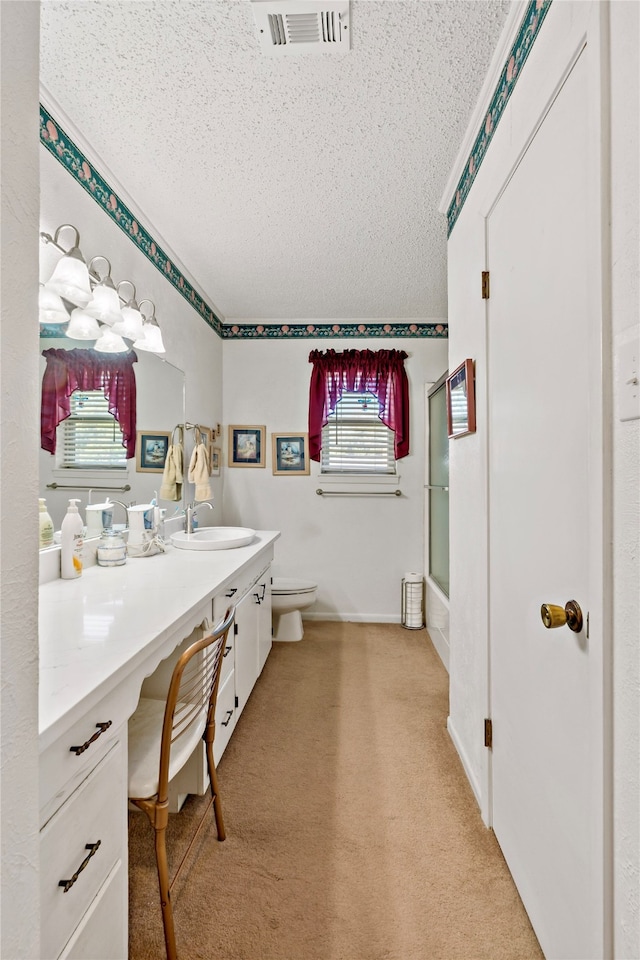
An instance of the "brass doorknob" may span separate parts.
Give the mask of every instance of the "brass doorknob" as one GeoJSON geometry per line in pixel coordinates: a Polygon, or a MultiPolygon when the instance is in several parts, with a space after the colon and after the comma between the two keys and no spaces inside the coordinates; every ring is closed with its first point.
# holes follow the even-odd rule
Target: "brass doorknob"
{"type": "Polygon", "coordinates": [[[581,632],[583,625],[583,617],[581,609],[577,601],[571,600],[566,603],[564,608],[558,605],[550,604],[543,604],[541,607],[541,616],[543,623],[546,628],[550,629],[562,626],[566,624],[571,630],[577,633],[581,632]]]}

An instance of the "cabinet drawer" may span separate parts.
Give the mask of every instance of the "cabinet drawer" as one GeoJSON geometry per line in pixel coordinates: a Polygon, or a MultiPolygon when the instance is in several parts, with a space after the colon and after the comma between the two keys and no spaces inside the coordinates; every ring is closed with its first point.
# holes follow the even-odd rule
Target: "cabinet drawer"
{"type": "Polygon", "coordinates": [[[99,891],[62,954],[60,960],[126,960],[128,954],[127,903],[128,894],[126,869],[122,861],[119,861],[99,891]]]}
{"type": "Polygon", "coordinates": [[[219,691],[221,690],[234,668],[234,647],[235,641],[233,624],[228,633],[225,646],[223,663],[222,664],[220,681],[219,686],[219,691]]]}
{"type": "Polygon", "coordinates": [[[217,765],[232,734],[236,721],[235,698],[235,678],[233,670],[227,678],[224,685],[220,687],[216,704],[215,722],[216,728],[214,743],[214,760],[217,765]]]}
{"type": "Polygon", "coordinates": [[[120,729],[127,719],[127,712],[124,693],[115,689],[79,720],[71,728],[40,755],[39,768],[40,824],[44,825],[47,821],[87,776],[88,772],[105,756],[121,733],[120,729]]]}
{"type": "Polygon", "coordinates": [[[126,860],[124,853],[126,838],[126,751],[122,742],[118,741],[104,758],[41,831],[40,838],[41,936],[42,950],[44,957],[57,957],[94,899],[118,860],[126,860]],[[92,855],[88,845],[95,845],[100,844],[92,855]],[[58,883],[62,880],[68,881],[67,890],[58,883]]]}

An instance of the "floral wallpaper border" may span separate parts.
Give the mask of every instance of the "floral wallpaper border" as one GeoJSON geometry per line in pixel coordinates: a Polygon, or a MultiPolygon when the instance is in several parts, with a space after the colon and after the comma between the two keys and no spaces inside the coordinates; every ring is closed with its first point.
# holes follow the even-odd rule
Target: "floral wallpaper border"
{"type": "Polygon", "coordinates": [[[553,0],[530,0],[517,35],[502,71],[481,128],[477,135],[463,173],[460,178],[453,198],[447,210],[448,236],[452,232],[499,122],[529,53],[553,0]]]}
{"type": "Polygon", "coordinates": [[[301,323],[263,324],[224,324],[223,329],[223,339],[329,339],[402,337],[407,338],[448,338],[448,324],[411,322],[359,323],[337,323],[301,323]]]}

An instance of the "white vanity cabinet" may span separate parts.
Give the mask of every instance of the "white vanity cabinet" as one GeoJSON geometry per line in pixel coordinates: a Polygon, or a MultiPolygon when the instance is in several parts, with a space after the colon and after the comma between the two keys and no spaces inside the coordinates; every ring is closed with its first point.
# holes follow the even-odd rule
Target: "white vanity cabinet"
{"type": "Polygon", "coordinates": [[[126,832],[127,828],[127,777],[126,732],[116,695],[99,705],[47,750],[41,759],[41,831],[40,835],[41,957],[53,960],[58,957],[92,959],[125,957],[127,952],[127,929],[126,916],[128,889],[126,832]]]}
{"type": "Polygon", "coordinates": [[[242,708],[258,675],[268,642],[264,635],[266,599],[270,592],[270,568],[277,531],[258,531],[253,544],[230,551],[209,553],[173,550],[157,557],[133,560],[118,568],[89,568],[79,580],[46,582],[40,586],[40,684],[39,689],[40,739],[41,960],[125,960],[128,954],[127,727],[144,685],[154,683],[170,669],[181,646],[205,619],[218,620],[230,601],[238,604],[238,634],[228,637],[217,704],[215,754],[219,760],[242,708]]]}
{"type": "Polygon", "coordinates": [[[214,757],[217,765],[229,741],[234,728],[263,667],[271,647],[271,580],[270,565],[258,563],[243,571],[241,576],[214,598],[214,620],[220,620],[230,602],[237,607],[231,639],[233,663],[224,664],[219,689],[216,714],[216,734],[214,744],[214,757]]]}

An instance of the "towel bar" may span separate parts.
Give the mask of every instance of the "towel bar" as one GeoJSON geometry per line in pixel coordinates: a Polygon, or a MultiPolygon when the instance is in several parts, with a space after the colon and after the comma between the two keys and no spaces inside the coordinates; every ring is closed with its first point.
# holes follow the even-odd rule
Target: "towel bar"
{"type": "Polygon", "coordinates": [[[60,484],[53,482],[46,485],[46,488],[56,490],[56,489],[89,490],[111,490],[127,492],[131,490],[131,486],[128,484],[118,486],[114,486],[81,484],[60,484]]]}
{"type": "Polygon", "coordinates": [[[356,496],[365,497],[388,496],[394,496],[398,497],[402,495],[402,492],[399,488],[392,491],[375,491],[371,492],[353,491],[344,491],[338,490],[334,491],[317,488],[315,493],[319,496],[330,496],[334,495],[339,496],[356,496]]]}

